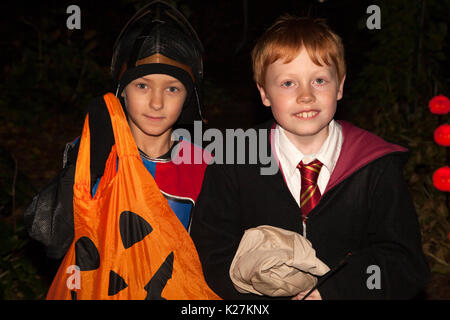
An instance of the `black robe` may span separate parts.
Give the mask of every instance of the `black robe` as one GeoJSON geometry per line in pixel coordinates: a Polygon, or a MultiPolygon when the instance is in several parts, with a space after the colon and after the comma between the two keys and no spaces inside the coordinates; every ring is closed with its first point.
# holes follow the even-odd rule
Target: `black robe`
{"type": "MultiPolygon", "coordinates": [[[[307,238],[312,244],[318,257],[332,269],[346,256],[346,263],[318,288],[323,299],[413,299],[424,287],[430,276],[429,268],[422,250],[420,230],[416,213],[407,185],[403,177],[402,169],[407,159],[406,149],[386,142],[380,138],[345,121],[340,121],[343,132],[343,143],[341,152],[326,189],[317,206],[309,213],[307,221],[307,238]],[[372,277],[375,271],[372,266],[379,267],[380,288],[373,288],[372,277]]],[[[286,185],[281,169],[274,175],[261,175],[260,170],[263,165],[259,164],[215,164],[208,166],[201,191],[194,210],[191,228],[191,235],[197,248],[208,285],[224,299],[250,299],[269,298],[251,294],[241,294],[234,287],[229,276],[230,265],[245,230],[262,225],[270,225],[303,234],[300,208],[286,185]]],[[[268,129],[275,127],[272,121],[260,127],[268,129]]],[[[267,146],[270,150],[270,139],[266,139],[267,146]]]]}

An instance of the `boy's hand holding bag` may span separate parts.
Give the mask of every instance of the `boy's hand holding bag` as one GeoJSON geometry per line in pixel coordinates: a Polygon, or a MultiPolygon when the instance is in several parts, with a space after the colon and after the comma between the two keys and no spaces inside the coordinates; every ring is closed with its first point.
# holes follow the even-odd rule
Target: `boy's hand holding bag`
{"type": "Polygon", "coordinates": [[[253,293],[258,295],[277,296],[293,296],[299,293],[308,291],[316,285],[317,281],[316,276],[322,276],[330,270],[328,266],[316,257],[315,251],[307,239],[297,233],[272,226],[263,225],[258,227],[246,230],[242,238],[239,246],[231,265],[229,273],[236,290],[242,293],[253,293]]]}

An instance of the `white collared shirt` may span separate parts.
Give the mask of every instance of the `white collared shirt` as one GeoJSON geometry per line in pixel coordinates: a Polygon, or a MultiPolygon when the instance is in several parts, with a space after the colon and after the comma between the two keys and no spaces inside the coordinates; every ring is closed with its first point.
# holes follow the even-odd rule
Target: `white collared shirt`
{"type": "Polygon", "coordinates": [[[278,125],[276,125],[274,140],[275,151],[277,155],[286,183],[294,198],[300,207],[301,178],[299,169],[296,168],[301,160],[306,164],[316,159],[323,163],[318,179],[318,186],[321,194],[323,194],[339,157],[343,140],[341,125],[334,120],[329,123],[329,132],[328,136],[321,147],[318,153],[314,154],[306,155],[296,148],[286,135],[284,129],[278,125]]]}

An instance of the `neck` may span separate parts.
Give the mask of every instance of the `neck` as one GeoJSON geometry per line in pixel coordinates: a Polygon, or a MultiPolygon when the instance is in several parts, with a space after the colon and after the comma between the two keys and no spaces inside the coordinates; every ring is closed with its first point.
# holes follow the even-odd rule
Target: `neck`
{"type": "Polygon", "coordinates": [[[309,136],[299,136],[291,133],[285,130],[286,135],[293,145],[304,155],[317,154],[328,136],[329,132],[328,126],[317,133],[313,135],[309,136]]]}
{"type": "Polygon", "coordinates": [[[147,135],[142,133],[140,134],[135,134],[132,129],[132,133],[137,146],[141,150],[147,155],[152,158],[157,158],[167,153],[173,144],[174,141],[171,140],[171,136],[172,130],[168,130],[159,136],[155,136],[147,135]]]}

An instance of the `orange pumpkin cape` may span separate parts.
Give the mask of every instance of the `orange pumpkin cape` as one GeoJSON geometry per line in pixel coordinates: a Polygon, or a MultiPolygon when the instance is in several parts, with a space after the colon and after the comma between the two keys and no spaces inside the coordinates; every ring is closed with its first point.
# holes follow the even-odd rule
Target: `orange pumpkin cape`
{"type": "Polygon", "coordinates": [[[120,102],[111,92],[103,96],[111,118],[115,141],[105,167],[105,171],[94,197],[91,196],[90,167],[90,136],[88,114],[86,117],[82,134],[76,166],[73,201],[75,233],[74,239],[60,266],[47,295],[48,299],[220,299],[206,284],[197,252],[189,235],[162,194],[152,176],[145,167],[140,157],[120,102]]]}

